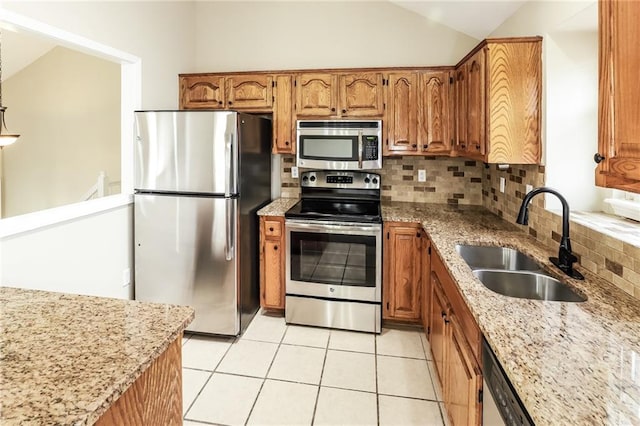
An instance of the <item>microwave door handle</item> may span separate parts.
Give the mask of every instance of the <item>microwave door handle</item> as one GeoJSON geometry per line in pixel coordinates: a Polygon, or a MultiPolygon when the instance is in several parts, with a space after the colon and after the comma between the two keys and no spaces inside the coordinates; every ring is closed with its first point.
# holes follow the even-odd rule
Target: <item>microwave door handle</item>
{"type": "Polygon", "coordinates": [[[362,170],[363,165],[363,161],[362,159],[363,155],[363,151],[362,130],[358,130],[358,168],[362,170]]]}

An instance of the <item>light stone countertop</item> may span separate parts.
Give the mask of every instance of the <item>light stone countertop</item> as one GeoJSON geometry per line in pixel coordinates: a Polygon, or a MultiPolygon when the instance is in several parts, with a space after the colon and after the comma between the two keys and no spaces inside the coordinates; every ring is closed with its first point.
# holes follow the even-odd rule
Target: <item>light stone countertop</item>
{"type": "Polygon", "coordinates": [[[0,425],[27,424],[71,424],[76,425],[93,424],[111,405],[175,339],[179,338],[186,327],[194,318],[194,311],[191,307],[159,304],[4,287],[0,287],[0,425]]]}
{"type": "Polygon", "coordinates": [[[557,250],[550,251],[509,222],[478,206],[456,206],[407,203],[382,203],[383,221],[421,222],[449,272],[457,283],[466,302],[506,373],[535,423],[539,425],[614,424],[640,424],[640,302],[614,286],[578,267],[586,279],[581,281],[568,278],[549,262],[548,256],[557,256],[557,250]],[[517,249],[533,257],[553,276],[569,284],[588,297],[588,301],[583,303],[550,302],[513,298],[500,295],[485,288],[454,249],[457,243],[480,245],[498,245],[517,249]]]}
{"type": "Polygon", "coordinates": [[[266,206],[259,210],[258,210],[257,214],[260,216],[284,216],[284,213],[296,204],[300,199],[298,198],[278,198],[266,206]]]}

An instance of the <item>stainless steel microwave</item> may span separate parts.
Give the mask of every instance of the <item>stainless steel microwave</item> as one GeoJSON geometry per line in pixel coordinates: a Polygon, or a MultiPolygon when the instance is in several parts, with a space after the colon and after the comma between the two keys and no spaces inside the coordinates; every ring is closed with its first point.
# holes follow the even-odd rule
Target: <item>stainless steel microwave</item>
{"type": "Polygon", "coordinates": [[[382,169],[382,120],[297,120],[297,167],[337,170],[382,169]]]}

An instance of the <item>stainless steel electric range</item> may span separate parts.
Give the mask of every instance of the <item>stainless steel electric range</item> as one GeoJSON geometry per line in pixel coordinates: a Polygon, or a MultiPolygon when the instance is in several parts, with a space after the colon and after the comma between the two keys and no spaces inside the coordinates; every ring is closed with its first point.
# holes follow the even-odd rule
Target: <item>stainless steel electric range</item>
{"type": "Polygon", "coordinates": [[[286,297],[285,320],[290,323],[380,333],[381,325],[382,237],[382,221],[380,205],[380,175],[374,173],[350,171],[308,171],[301,175],[301,200],[285,213],[286,245],[286,297]]]}

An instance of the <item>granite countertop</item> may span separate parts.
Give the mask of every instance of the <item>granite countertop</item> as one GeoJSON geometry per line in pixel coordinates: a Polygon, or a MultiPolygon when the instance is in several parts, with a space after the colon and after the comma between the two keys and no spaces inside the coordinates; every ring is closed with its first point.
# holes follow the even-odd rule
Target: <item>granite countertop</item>
{"type": "Polygon", "coordinates": [[[180,337],[184,329],[194,319],[194,309],[189,307],[159,304],[4,287],[0,287],[0,425],[25,424],[93,424],[110,406],[174,340],[180,337]]]}
{"type": "Polygon", "coordinates": [[[548,257],[557,255],[520,230],[516,225],[502,219],[481,207],[473,207],[404,203],[382,203],[383,221],[420,222],[431,238],[432,244],[443,259],[445,266],[453,277],[478,324],[532,418],[536,424],[640,424],[640,302],[619,289],[579,267],[586,280],[581,281],[568,278],[549,262],[548,257]],[[549,274],[569,284],[589,298],[583,303],[550,302],[513,298],[500,295],[485,288],[454,249],[457,243],[480,245],[498,245],[517,249],[535,258],[549,274]]]}
{"type": "Polygon", "coordinates": [[[259,210],[258,210],[257,214],[260,216],[284,216],[284,213],[296,204],[299,200],[299,198],[278,198],[266,206],[259,210]]]}

